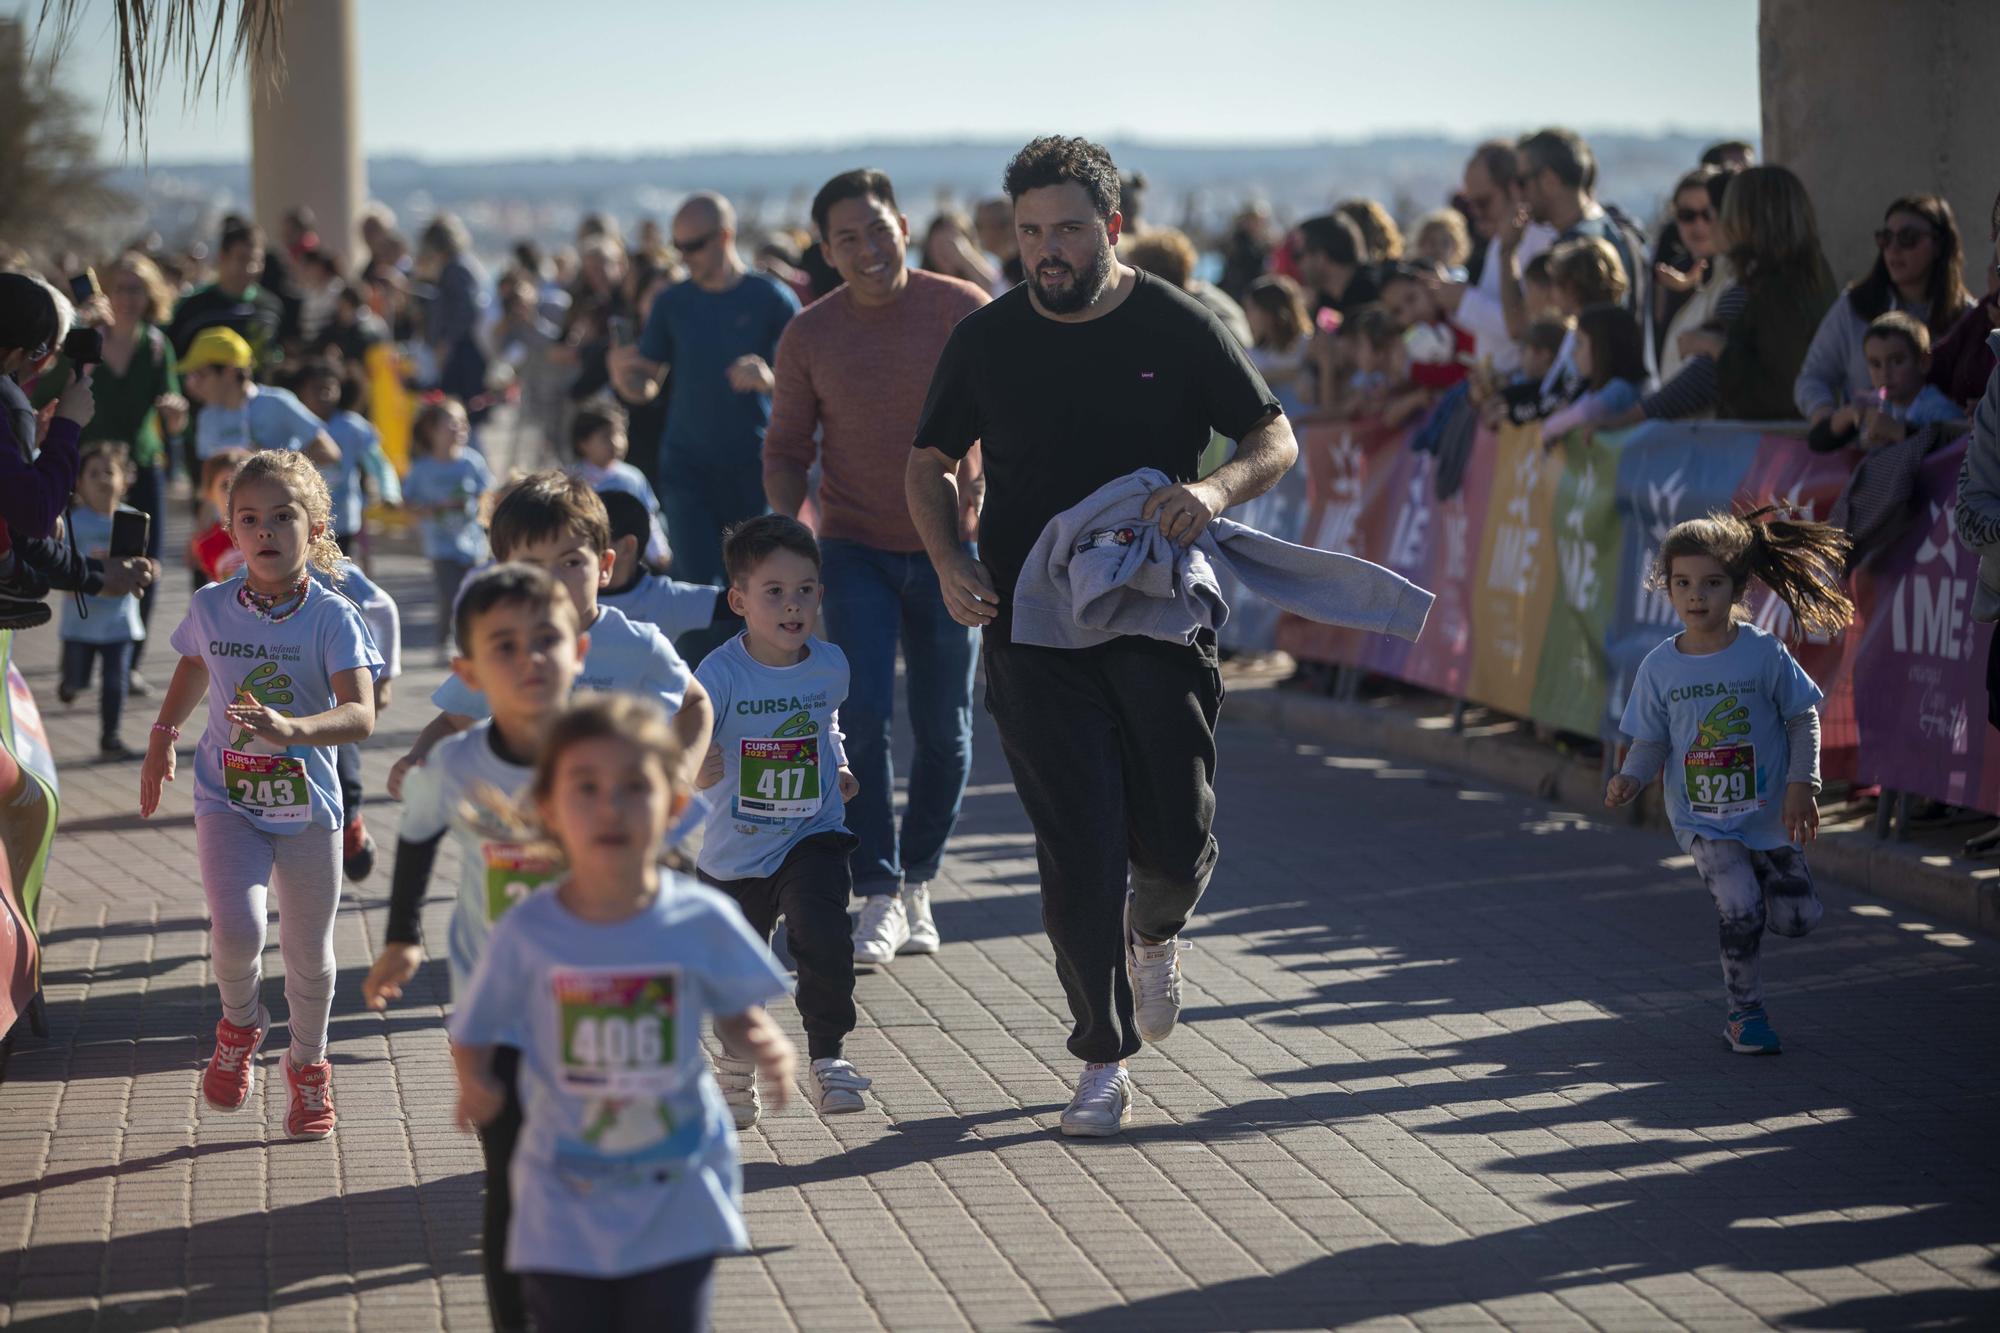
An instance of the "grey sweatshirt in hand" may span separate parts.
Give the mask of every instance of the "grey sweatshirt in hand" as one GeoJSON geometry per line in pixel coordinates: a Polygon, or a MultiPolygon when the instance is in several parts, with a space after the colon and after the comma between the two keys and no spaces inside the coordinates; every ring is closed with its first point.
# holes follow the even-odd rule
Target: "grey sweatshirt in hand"
{"type": "Polygon", "coordinates": [[[1295,545],[1224,518],[1216,518],[1192,547],[1181,549],[1160,532],[1157,522],[1142,520],[1141,512],[1152,491],[1174,483],[1157,469],[1142,469],[1105,485],[1049,522],[1023,566],[1012,599],[1012,643],[1062,648],[1085,648],[1128,634],[1187,643],[1201,630],[1220,628],[1229,615],[1216,578],[1216,566],[1226,567],[1246,588],[1283,609],[1315,622],[1418,639],[1434,597],[1395,572],[1352,556],[1295,545]]]}

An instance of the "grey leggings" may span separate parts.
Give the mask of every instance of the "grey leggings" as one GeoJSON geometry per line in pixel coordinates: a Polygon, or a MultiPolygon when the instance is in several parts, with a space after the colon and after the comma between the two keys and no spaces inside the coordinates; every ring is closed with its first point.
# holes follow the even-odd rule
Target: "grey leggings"
{"type": "Polygon", "coordinates": [[[284,963],[291,1060],[294,1068],[324,1060],[335,973],[333,929],[340,891],[340,831],[310,826],[297,833],[270,834],[234,812],[209,813],[197,817],[196,828],[203,884],[211,919],[211,964],[221,996],[224,1014],[233,1024],[257,1023],[260,1011],[261,959],[266,940],[268,889],[276,889],[280,906],[279,938],[284,963]]]}
{"type": "Polygon", "coordinates": [[[1737,1011],[1759,1008],[1763,1001],[1760,960],[1762,938],[1767,929],[1777,935],[1796,938],[1806,935],[1820,922],[1823,912],[1803,853],[1789,846],[1756,851],[1734,840],[1712,840],[1696,836],[1691,849],[1692,857],[1718,909],[1722,968],[1731,1003],[1737,1011]]]}

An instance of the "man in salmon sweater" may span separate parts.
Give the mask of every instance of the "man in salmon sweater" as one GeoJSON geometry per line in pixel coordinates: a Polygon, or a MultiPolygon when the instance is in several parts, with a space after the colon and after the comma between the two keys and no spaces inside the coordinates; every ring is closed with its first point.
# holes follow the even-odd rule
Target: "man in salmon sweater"
{"type": "MultiPolygon", "coordinates": [[[[882,966],[901,953],[935,953],[939,943],[928,894],[959,812],[970,766],[977,633],[952,619],[905,501],[903,475],[932,371],[954,325],[989,298],[969,282],[907,267],[908,225],[886,174],[859,168],[836,176],[820,189],[811,207],[823,252],[845,283],[791,320],[778,344],[772,415],[763,450],[764,486],[773,510],[797,516],[815,457],[821,465],[818,530],[823,560],[825,632],[849,659],[852,686],[840,713],[848,756],[861,790],[846,810],[850,829],[860,839],[850,865],[862,910],[854,938],[856,962],[882,966]],[[892,807],[893,779],[890,737],[899,642],[904,653],[914,757],[900,839],[892,807]]],[[[970,552],[979,504],[979,457],[975,448],[960,465],[961,543],[970,552]]]]}

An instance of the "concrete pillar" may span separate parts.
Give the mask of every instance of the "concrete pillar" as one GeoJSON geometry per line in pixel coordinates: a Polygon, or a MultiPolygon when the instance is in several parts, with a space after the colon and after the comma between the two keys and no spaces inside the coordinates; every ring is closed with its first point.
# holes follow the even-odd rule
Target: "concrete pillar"
{"type": "Polygon", "coordinates": [[[284,6],[281,69],[259,63],[249,71],[252,139],[252,186],[255,217],[276,245],[285,211],[303,205],[312,208],[322,242],[350,262],[361,253],[357,227],[360,210],[367,198],[358,109],[358,51],[354,0],[316,0],[284,6]]]}
{"type": "Polygon", "coordinates": [[[1990,0],[1761,0],[1759,35],[1764,158],[1797,171],[1812,196],[1829,261],[1843,284],[1863,274],[1874,260],[1873,236],[1891,198],[1924,192],[1944,196],[1954,208],[1967,251],[1967,286],[1976,294],[1986,291],[1991,273],[1990,216],[2000,179],[2000,152],[1992,139],[2000,118],[2000,85],[1992,61],[2000,46],[2000,5],[1990,0]]]}

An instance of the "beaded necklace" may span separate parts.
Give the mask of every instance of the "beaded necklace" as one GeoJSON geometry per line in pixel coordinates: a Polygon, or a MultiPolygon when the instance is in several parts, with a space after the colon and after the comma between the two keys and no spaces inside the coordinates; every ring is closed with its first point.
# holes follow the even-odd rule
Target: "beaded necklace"
{"type": "Polygon", "coordinates": [[[287,592],[268,596],[257,592],[249,587],[247,577],[237,594],[238,603],[262,621],[273,624],[282,623],[303,608],[310,578],[302,573],[296,584],[287,592]],[[289,602],[295,603],[281,612],[274,609],[289,602]]]}

